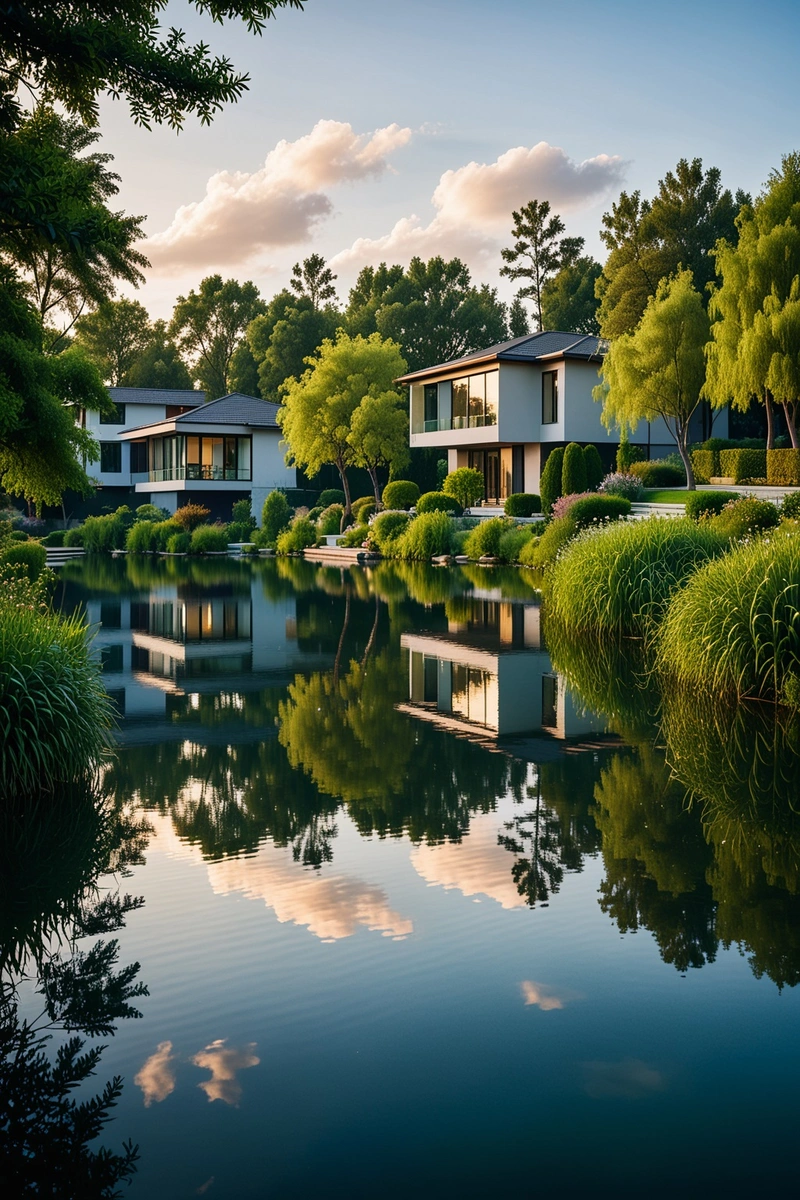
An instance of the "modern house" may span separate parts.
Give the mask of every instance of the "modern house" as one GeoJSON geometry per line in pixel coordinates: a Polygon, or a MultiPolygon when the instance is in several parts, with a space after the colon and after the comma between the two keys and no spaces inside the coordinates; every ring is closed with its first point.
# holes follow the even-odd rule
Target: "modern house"
{"type": "Polygon", "coordinates": [[[84,423],[99,440],[101,453],[99,471],[92,472],[112,503],[127,503],[134,507],[149,501],[171,511],[186,503],[200,503],[209,508],[214,518],[229,519],[233,502],[250,496],[253,514],[260,514],[264,499],[272,489],[296,487],[297,473],[285,463],[275,403],[236,393],[207,402],[203,392],[151,389],[109,388],[116,410],[116,420],[85,413],[84,423]]]}
{"type": "MultiPolygon", "coordinates": [[[[406,374],[396,382],[410,385],[410,446],[447,450],[449,471],[466,466],[477,468],[484,475],[486,500],[499,501],[516,492],[538,492],[542,468],[551,449],[573,442],[596,444],[606,467],[612,467],[619,439],[617,432],[610,432],[601,424],[601,407],[592,397],[606,346],[597,336],[545,330],[477,351],[462,358],[406,374]]],[[[641,422],[629,440],[643,448],[650,459],[674,452],[675,443],[662,420],[651,423],[641,422]]],[[[727,410],[715,418],[715,435],[727,437],[727,410]]],[[[708,415],[697,411],[697,440],[711,433],[702,426],[708,415]]]]}

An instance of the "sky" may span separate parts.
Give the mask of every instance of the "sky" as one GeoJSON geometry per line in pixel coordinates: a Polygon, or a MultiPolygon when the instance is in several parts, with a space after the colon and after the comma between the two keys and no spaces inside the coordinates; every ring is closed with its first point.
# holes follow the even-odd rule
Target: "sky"
{"type": "Polygon", "coordinates": [[[206,127],[189,118],[182,133],[135,128],[124,100],[101,103],[102,148],[115,156],[114,169],[122,176],[118,207],[147,217],[145,252],[153,263],[138,297],[155,317],[169,317],[174,301],[211,273],[255,282],[266,299],[288,283],[292,264],[316,252],[332,262],[342,302],[362,266],[439,254],[464,258],[477,282],[497,286],[502,299],[511,299],[512,286],[499,278],[500,248],[510,243],[511,210],[534,198],[549,200],[572,234],[586,238],[586,250],[602,261],[601,217],[622,189],[654,195],[660,179],[682,156],[720,167],[724,185],[757,193],[784,153],[800,147],[797,56],[800,39],[800,4],[767,0],[758,3],[671,0],[661,4],[612,0],[307,0],[304,10],[280,10],[259,39],[235,22],[217,26],[181,0],[170,0],[162,23],[179,27],[251,76],[250,90],[206,127]]]}

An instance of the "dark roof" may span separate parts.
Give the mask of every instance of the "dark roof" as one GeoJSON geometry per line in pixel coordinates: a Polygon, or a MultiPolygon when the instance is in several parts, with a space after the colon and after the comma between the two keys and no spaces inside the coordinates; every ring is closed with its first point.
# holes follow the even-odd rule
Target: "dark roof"
{"type": "Polygon", "coordinates": [[[563,357],[588,360],[594,358],[602,358],[605,352],[605,343],[597,336],[557,331],[541,331],[488,347],[451,361],[409,373],[396,382],[407,382],[454,368],[473,365],[486,361],[534,362],[542,359],[563,357]]]}
{"type": "Polygon", "coordinates": [[[121,387],[108,387],[108,392],[111,399],[118,404],[152,404],[169,406],[190,405],[202,405],[205,401],[206,392],[200,390],[184,389],[143,388],[121,387]]]}
{"type": "Polygon", "coordinates": [[[273,428],[277,427],[276,415],[279,410],[279,404],[239,393],[233,393],[207,403],[174,419],[176,424],[201,424],[240,425],[273,428]]]}

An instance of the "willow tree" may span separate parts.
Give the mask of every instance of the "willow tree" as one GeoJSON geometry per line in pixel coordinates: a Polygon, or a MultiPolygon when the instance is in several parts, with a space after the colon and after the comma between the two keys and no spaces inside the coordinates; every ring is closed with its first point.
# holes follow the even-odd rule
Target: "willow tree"
{"type": "Polygon", "coordinates": [[[594,389],[594,398],[603,403],[602,419],[605,425],[634,429],[639,420],[652,421],[661,417],[675,441],[685,469],[688,489],[695,487],[689,448],[689,427],[691,419],[700,402],[705,376],[704,349],[709,337],[709,319],[690,271],[686,270],[659,282],[655,295],[648,302],[641,320],[633,333],[622,335],[611,344],[602,368],[602,383],[594,389]]]}
{"type": "Polygon", "coordinates": [[[357,421],[356,428],[361,436],[355,436],[353,423],[356,410],[367,397],[377,398],[392,389],[394,379],[405,373],[406,364],[396,343],[375,333],[366,338],[362,336],[350,337],[340,330],[335,340],[325,339],[316,357],[307,359],[309,366],[300,379],[289,379],[283,387],[284,401],[277,418],[288,447],[287,462],[299,466],[313,477],[324,465],[331,464],[338,470],[345,496],[344,522],[352,511],[347,468],[358,464],[362,451],[365,430],[357,421]]]}

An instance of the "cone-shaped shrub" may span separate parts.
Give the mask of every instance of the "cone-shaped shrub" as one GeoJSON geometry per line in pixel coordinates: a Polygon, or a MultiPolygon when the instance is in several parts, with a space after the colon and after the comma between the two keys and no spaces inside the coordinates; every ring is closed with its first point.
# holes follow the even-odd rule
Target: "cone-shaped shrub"
{"type": "Polygon", "coordinates": [[[584,466],[586,477],[586,488],[589,490],[596,490],[606,473],[597,447],[593,444],[588,444],[583,448],[584,466]]]}
{"type": "Polygon", "coordinates": [[[562,495],[585,492],[587,488],[587,483],[584,454],[582,449],[576,442],[570,442],[565,449],[562,467],[562,495]]]}
{"type": "Polygon", "coordinates": [[[562,471],[564,456],[564,448],[557,447],[549,454],[542,473],[540,483],[540,495],[543,513],[549,516],[553,503],[563,494],[562,487],[562,471]]]}

